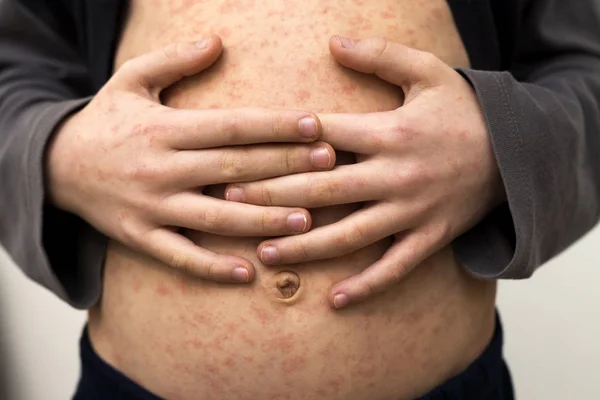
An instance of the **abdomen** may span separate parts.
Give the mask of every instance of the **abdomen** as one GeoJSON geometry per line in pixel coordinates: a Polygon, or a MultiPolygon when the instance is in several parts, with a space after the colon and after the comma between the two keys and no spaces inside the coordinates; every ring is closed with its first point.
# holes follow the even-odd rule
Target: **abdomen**
{"type": "MultiPolygon", "coordinates": [[[[260,238],[233,238],[190,232],[189,236],[200,245],[217,252],[240,255],[251,260],[257,268],[256,281],[246,286],[217,284],[188,278],[119,244],[111,243],[106,265],[103,301],[90,313],[90,334],[100,355],[135,380],[156,393],[170,399],[216,398],[221,399],[392,399],[415,397],[461,370],[483,349],[490,337],[493,323],[494,284],[476,281],[462,272],[449,249],[444,249],[425,262],[399,284],[369,302],[340,311],[332,310],[326,296],[333,284],[366,268],[383,254],[390,242],[383,241],[345,257],[282,268],[300,281],[297,293],[288,299],[282,297],[276,286],[286,274],[260,264],[255,255],[260,238]]],[[[157,1],[134,0],[117,53],[116,68],[127,59],[173,41],[194,40],[216,33],[222,37],[226,49],[221,60],[207,72],[179,83],[163,97],[167,105],[181,108],[284,107],[308,109],[319,112],[368,112],[394,109],[403,103],[400,90],[375,78],[342,69],[330,56],[327,44],[330,36],[337,33],[353,37],[381,36],[432,52],[451,65],[468,65],[468,59],[444,1],[399,1],[305,0],[301,2],[267,0],[205,1],[157,1]]],[[[343,206],[312,211],[314,225],[331,223],[349,214],[357,206],[343,206]]],[[[207,194],[221,196],[220,188],[212,188],[207,194]]],[[[350,155],[341,156],[350,163],[350,155]]]]}

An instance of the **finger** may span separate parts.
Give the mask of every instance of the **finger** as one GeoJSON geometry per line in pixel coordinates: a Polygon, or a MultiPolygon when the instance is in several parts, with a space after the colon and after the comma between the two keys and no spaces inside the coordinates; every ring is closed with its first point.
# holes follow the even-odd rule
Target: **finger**
{"type": "Polygon", "coordinates": [[[197,193],[185,192],[173,195],[164,199],[162,204],[155,216],[160,224],[175,226],[226,236],[273,236],[297,234],[305,232],[310,228],[311,222],[310,214],[305,210],[297,208],[265,207],[226,201],[197,193]]]}
{"type": "Polygon", "coordinates": [[[150,231],[145,234],[141,242],[141,249],[151,256],[177,270],[208,280],[218,282],[232,282],[243,283],[252,281],[254,277],[254,268],[251,262],[240,257],[220,255],[209,251],[198,246],[190,240],[180,234],[165,228],[158,228],[150,231]]]}
{"type": "Polygon", "coordinates": [[[175,165],[172,169],[172,174],[169,179],[174,188],[190,188],[228,182],[239,182],[256,181],[284,175],[296,174],[311,171],[331,169],[335,164],[335,152],[331,146],[322,142],[305,145],[294,144],[243,146],[238,146],[205,150],[201,152],[187,151],[178,152],[175,156],[175,165]]]}
{"type": "Polygon", "coordinates": [[[194,75],[211,66],[220,56],[222,49],[221,39],[217,36],[212,36],[198,42],[182,42],[169,44],[161,49],[139,56],[128,61],[119,69],[111,81],[117,84],[142,94],[150,93],[158,102],[160,91],[185,77],[194,75]]]}
{"type": "Polygon", "coordinates": [[[365,73],[374,74],[382,79],[400,86],[407,97],[410,87],[416,83],[427,84],[436,83],[439,78],[437,73],[440,61],[432,54],[389,41],[383,38],[372,38],[361,40],[354,40],[338,36],[333,36],[329,43],[331,53],[338,62],[346,67],[365,73]]]}
{"type": "Polygon", "coordinates": [[[312,142],[318,139],[321,130],[319,120],[315,115],[305,111],[252,108],[241,108],[239,109],[183,110],[174,110],[172,119],[180,128],[170,130],[166,139],[167,144],[175,149],[184,150],[208,148],[226,146],[266,143],[299,142],[312,142]]]}
{"type": "Polygon", "coordinates": [[[338,222],[328,225],[316,228],[305,234],[270,240],[261,243],[258,248],[259,259],[266,265],[293,264],[342,256],[365,247],[405,229],[404,225],[408,223],[406,216],[398,214],[391,205],[379,203],[372,206],[361,209],[338,222]]]}
{"type": "Polygon", "coordinates": [[[386,134],[393,133],[396,127],[398,118],[394,113],[397,111],[389,111],[387,112],[381,112],[361,114],[318,114],[322,130],[320,140],[324,141],[330,144],[337,150],[345,151],[360,154],[375,154],[386,148],[386,134]]]}
{"type": "Polygon", "coordinates": [[[389,188],[369,163],[365,162],[357,164],[337,166],[334,170],[290,175],[254,182],[229,185],[226,190],[226,199],[232,201],[238,201],[256,205],[271,206],[314,208],[336,205],[378,200],[389,194],[389,188]]]}
{"type": "Polygon", "coordinates": [[[335,285],[330,292],[329,300],[335,308],[341,308],[351,304],[359,303],[389,288],[397,283],[418,265],[438,250],[435,240],[430,236],[415,232],[409,232],[400,239],[396,241],[379,260],[370,266],[361,273],[353,276],[335,285]]]}

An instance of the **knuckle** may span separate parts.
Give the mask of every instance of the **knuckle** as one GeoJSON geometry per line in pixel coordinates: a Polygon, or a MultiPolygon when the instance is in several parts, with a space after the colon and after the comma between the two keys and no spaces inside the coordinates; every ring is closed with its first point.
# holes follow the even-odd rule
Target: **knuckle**
{"type": "Polygon", "coordinates": [[[299,156],[297,149],[289,149],[281,153],[280,163],[281,169],[284,173],[295,172],[297,168],[300,154],[299,156]]]}
{"type": "Polygon", "coordinates": [[[139,65],[139,61],[138,58],[132,58],[127,60],[120,66],[120,67],[117,72],[118,73],[120,74],[131,75],[137,70],[139,65]]]}
{"type": "Polygon", "coordinates": [[[147,238],[151,231],[147,229],[145,230],[141,229],[140,225],[130,213],[124,212],[119,214],[120,223],[121,239],[123,244],[137,249],[145,247],[147,244],[147,238]]]}
{"type": "Polygon", "coordinates": [[[163,168],[161,163],[150,160],[141,159],[136,162],[131,164],[126,170],[126,174],[129,180],[133,182],[149,183],[153,183],[159,180],[162,176],[163,172],[163,168]]]}
{"type": "Polygon", "coordinates": [[[367,244],[367,239],[362,229],[356,224],[352,223],[344,230],[343,237],[343,246],[348,250],[352,250],[357,249],[363,247],[367,244]]]}
{"type": "Polygon", "coordinates": [[[389,274],[389,279],[390,283],[395,283],[400,281],[409,271],[409,269],[407,265],[403,263],[398,262],[398,263],[392,266],[388,272],[389,274]]]}
{"type": "Polygon", "coordinates": [[[295,241],[293,248],[294,248],[294,252],[299,261],[304,260],[309,260],[308,244],[305,240],[301,238],[296,238],[299,239],[295,241]]]}
{"type": "Polygon", "coordinates": [[[282,221],[285,221],[285,217],[280,216],[279,212],[268,210],[261,213],[260,220],[260,225],[264,233],[271,233],[273,229],[281,226],[282,221]]]}
{"type": "Polygon", "coordinates": [[[393,136],[391,145],[398,145],[398,143],[402,143],[406,144],[412,140],[414,140],[417,135],[417,126],[413,120],[409,117],[403,115],[396,118],[392,124],[392,136],[393,136]]]}
{"type": "Polygon", "coordinates": [[[260,197],[262,201],[262,205],[268,206],[272,206],[274,204],[273,199],[273,197],[271,193],[270,188],[265,185],[261,187],[260,192],[260,197]]]}
{"type": "Polygon", "coordinates": [[[435,230],[430,241],[433,245],[437,246],[444,245],[452,240],[456,235],[455,233],[456,231],[451,223],[446,219],[436,222],[435,230]]]}
{"type": "Polygon", "coordinates": [[[202,269],[201,274],[204,279],[213,280],[217,279],[217,260],[213,259],[206,262],[202,269]]]}
{"type": "Polygon", "coordinates": [[[248,167],[245,155],[248,154],[246,150],[240,148],[235,151],[230,151],[224,154],[221,164],[220,168],[220,172],[223,177],[227,181],[235,181],[243,178],[247,175],[248,167]]]}
{"type": "Polygon", "coordinates": [[[399,178],[405,188],[410,188],[423,187],[428,184],[433,183],[430,175],[426,166],[419,163],[410,163],[401,170],[397,172],[402,175],[399,178]]]}
{"type": "Polygon", "coordinates": [[[284,125],[283,116],[279,114],[276,114],[271,117],[272,119],[270,126],[271,131],[270,132],[271,136],[273,139],[277,139],[284,135],[284,125]]]}
{"type": "Polygon", "coordinates": [[[181,44],[179,43],[171,43],[164,46],[163,45],[162,52],[164,59],[168,62],[172,62],[177,60],[180,53],[180,48],[181,44]]]}
{"type": "Polygon", "coordinates": [[[311,177],[307,179],[306,192],[306,198],[311,199],[325,199],[330,198],[335,194],[335,190],[332,184],[326,180],[311,177]]]}
{"type": "Polygon", "coordinates": [[[425,51],[418,51],[417,55],[416,60],[418,67],[421,71],[431,71],[436,69],[439,64],[440,60],[433,53],[425,51]]]}
{"type": "Polygon", "coordinates": [[[388,53],[389,47],[389,42],[386,38],[380,37],[376,37],[378,38],[373,38],[370,42],[370,54],[373,59],[383,58],[388,53]]]}
{"type": "MultiPolygon", "coordinates": [[[[144,73],[145,58],[143,55],[128,60],[123,63],[116,73],[117,81],[120,82],[120,86],[125,86],[130,88],[138,86],[144,87],[148,87],[148,82],[146,81],[146,77],[144,73]]],[[[111,78],[111,86],[113,80],[111,78]]]]}
{"type": "Polygon", "coordinates": [[[191,269],[191,261],[189,257],[185,253],[181,251],[174,251],[171,255],[169,265],[173,268],[183,272],[189,272],[191,269]]]}
{"type": "Polygon", "coordinates": [[[161,132],[165,128],[152,119],[146,118],[131,126],[128,133],[127,139],[136,139],[145,141],[151,144],[156,134],[161,132]]]}
{"type": "Polygon", "coordinates": [[[241,120],[243,119],[242,112],[244,112],[239,110],[229,114],[222,119],[219,124],[218,129],[218,133],[226,136],[227,140],[231,142],[235,142],[240,139],[241,134],[240,129],[241,120]]]}
{"type": "Polygon", "coordinates": [[[378,291],[371,281],[366,281],[362,285],[361,290],[362,298],[366,298],[371,297],[378,293],[378,291]]]}
{"type": "Polygon", "coordinates": [[[260,224],[261,230],[262,232],[266,232],[269,228],[271,225],[272,219],[269,214],[268,212],[262,212],[260,218],[260,224]]]}
{"type": "Polygon", "coordinates": [[[206,231],[213,232],[222,225],[222,213],[216,208],[207,208],[201,217],[201,221],[203,226],[206,231]]]}

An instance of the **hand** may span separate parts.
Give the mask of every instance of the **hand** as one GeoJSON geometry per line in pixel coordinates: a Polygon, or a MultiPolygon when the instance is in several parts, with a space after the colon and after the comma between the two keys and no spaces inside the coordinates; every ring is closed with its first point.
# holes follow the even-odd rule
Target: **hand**
{"type": "Polygon", "coordinates": [[[313,172],[265,180],[261,182],[231,185],[228,189],[228,199],[259,205],[295,206],[308,208],[367,201],[363,208],[338,222],[297,236],[267,240],[259,246],[258,253],[264,263],[272,265],[297,263],[340,256],[357,250],[389,236],[394,236],[395,241],[382,258],[361,273],[335,285],[330,292],[330,300],[336,308],[360,301],[393,285],[425,259],[471,227],[504,198],[504,192],[480,107],[472,88],[458,73],[433,55],[380,39],[371,39],[354,42],[348,39],[331,38],[330,48],[333,55],[342,65],[364,73],[371,73],[400,87],[405,95],[405,104],[394,111],[355,115],[341,114],[318,115],[323,127],[322,139],[338,150],[357,153],[358,164],[339,166],[327,172],[313,172]]]}
{"type": "Polygon", "coordinates": [[[223,235],[270,236],[303,232],[310,228],[310,216],[306,210],[297,208],[267,207],[233,203],[203,195],[201,190],[205,185],[263,179],[288,174],[328,168],[334,165],[335,155],[331,146],[315,142],[321,132],[317,117],[302,111],[277,111],[264,109],[210,110],[177,110],[160,105],[159,92],[184,77],[195,74],[210,66],[221,55],[222,43],[217,36],[202,44],[179,43],[129,61],[123,65],[85,108],[67,120],[59,129],[48,149],[47,164],[47,183],[50,201],[58,207],[78,215],[108,236],[174,267],[211,280],[229,282],[248,282],[254,278],[253,263],[243,258],[215,254],[199,247],[177,232],[180,227],[223,235]]]}

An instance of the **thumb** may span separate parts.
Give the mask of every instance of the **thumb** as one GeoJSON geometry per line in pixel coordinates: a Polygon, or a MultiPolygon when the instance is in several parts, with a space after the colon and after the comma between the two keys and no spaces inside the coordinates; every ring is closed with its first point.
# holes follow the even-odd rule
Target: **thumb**
{"type": "Polygon", "coordinates": [[[212,36],[199,42],[182,42],[169,44],[161,49],[139,56],[126,62],[117,72],[113,78],[115,84],[143,94],[151,93],[157,101],[161,91],[185,77],[194,75],[211,66],[220,56],[222,49],[221,39],[217,36],[212,36]]]}
{"type": "Polygon", "coordinates": [[[408,98],[410,90],[416,85],[423,86],[434,85],[437,81],[441,61],[432,54],[389,41],[383,38],[372,38],[361,40],[354,40],[336,35],[331,38],[329,44],[330,50],[334,58],[342,65],[360,72],[374,74],[380,78],[401,87],[408,98]]]}

